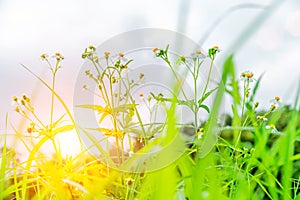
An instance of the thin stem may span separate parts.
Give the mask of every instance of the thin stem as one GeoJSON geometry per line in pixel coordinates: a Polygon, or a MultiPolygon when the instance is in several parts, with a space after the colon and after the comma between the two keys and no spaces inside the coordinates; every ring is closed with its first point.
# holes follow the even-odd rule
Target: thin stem
{"type": "Polygon", "coordinates": [[[198,111],[199,109],[197,99],[198,94],[197,91],[197,76],[196,78],[197,70],[196,63],[194,63],[194,73],[191,75],[193,75],[194,83],[194,106],[193,110],[194,114],[195,132],[195,135],[197,135],[198,125],[198,111]]]}
{"type": "Polygon", "coordinates": [[[209,71],[208,77],[205,85],[204,91],[203,91],[201,99],[203,98],[205,94],[208,87],[209,82],[210,80],[212,69],[213,64],[214,60],[215,57],[213,55],[213,58],[212,58],[210,66],[209,71]]]}
{"type": "Polygon", "coordinates": [[[51,98],[51,104],[50,119],[50,129],[52,129],[53,118],[54,108],[54,97],[55,81],[56,75],[56,71],[57,70],[53,71],[52,83],[51,87],[52,91],[51,98]]]}
{"type": "Polygon", "coordinates": [[[170,68],[176,80],[179,84],[179,90],[180,88],[185,99],[185,100],[189,100],[188,99],[184,91],[183,89],[182,91],[183,81],[180,81],[177,75],[170,62],[167,57],[165,60],[170,68]]]}

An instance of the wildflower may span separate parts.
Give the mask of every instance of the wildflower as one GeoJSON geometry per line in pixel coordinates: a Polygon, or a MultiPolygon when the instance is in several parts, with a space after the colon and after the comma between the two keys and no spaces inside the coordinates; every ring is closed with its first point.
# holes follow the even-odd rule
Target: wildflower
{"type": "Polygon", "coordinates": [[[60,54],[62,53],[56,52],[53,57],[57,57],[55,58],[59,61],[64,59],[64,57],[60,54]]]}
{"type": "Polygon", "coordinates": [[[47,54],[43,53],[44,54],[40,54],[42,55],[40,56],[43,61],[45,59],[49,56],[47,54]]]}
{"type": "Polygon", "coordinates": [[[249,71],[244,71],[246,72],[242,72],[240,76],[241,78],[241,80],[246,81],[252,82],[254,80],[253,76],[255,75],[253,73],[249,71]]]}
{"type": "Polygon", "coordinates": [[[108,58],[110,54],[111,53],[107,51],[105,52],[104,53],[105,57],[108,58]]]}
{"type": "Polygon", "coordinates": [[[193,60],[198,59],[196,58],[201,59],[205,59],[206,57],[207,56],[203,54],[201,50],[196,50],[195,53],[192,53],[191,56],[193,60]]]}
{"type": "Polygon", "coordinates": [[[274,98],[276,101],[280,101],[280,97],[279,96],[275,96],[274,98]]]}
{"type": "Polygon", "coordinates": [[[152,100],[152,97],[149,95],[147,99],[149,102],[152,100]]]}
{"type": "Polygon", "coordinates": [[[139,96],[142,97],[145,95],[142,93],[140,93],[139,96]]]}
{"type": "Polygon", "coordinates": [[[159,48],[155,47],[157,48],[155,48],[151,51],[154,53],[156,53],[157,50],[158,52],[159,48]]]}
{"type": "Polygon", "coordinates": [[[119,53],[119,55],[118,53],[119,57],[124,57],[124,53],[119,53]]]}

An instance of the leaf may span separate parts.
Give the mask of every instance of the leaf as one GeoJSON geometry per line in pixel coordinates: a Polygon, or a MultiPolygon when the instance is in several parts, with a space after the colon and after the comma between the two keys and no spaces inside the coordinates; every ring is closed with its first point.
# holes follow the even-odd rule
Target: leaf
{"type": "Polygon", "coordinates": [[[202,103],[203,101],[204,103],[205,99],[207,99],[212,93],[218,89],[218,87],[217,87],[213,89],[204,94],[198,101],[199,108],[202,103]]]}
{"type": "Polygon", "coordinates": [[[209,107],[203,104],[199,105],[199,108],[203,108],[204,109],[209,113],[210,113],[210,111],[209,107]]]}
{"type": "Polygon", "coordinates": [[[249,102],[248,102],[246,102],[245,105],[247,109],[251,111],[252,109],[253,111],[252,106],[249,102]]]}

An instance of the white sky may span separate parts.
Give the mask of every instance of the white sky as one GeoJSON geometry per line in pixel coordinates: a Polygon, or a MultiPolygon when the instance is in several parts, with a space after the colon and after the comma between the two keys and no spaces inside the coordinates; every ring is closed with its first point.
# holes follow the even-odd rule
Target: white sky
{"type": "MultiPolygon", "coordinates": [[[[37,82],[28,72],[21,68],[20,62],[30,67],[36,72],[46,79],[50,75],[39,57],[42,52],[51,54],[57,51],[61,52],[66,58],[63,63],[64,69],[59,73],[58,82],[58,91],[68,103],[72,105],[72,91],[76,77],[82,64],[81,54],[84,48],[91,44],[97,46],[113,36],[123,32],[139,28],[160,28],[183,32],[193,40],[198,41],[206,30],[219,15],[232,6],[242,3],[255,3],[259,1],[223,0],[199,1],[195,0],[167,0],[163,1],[155,0],[150,1],[132,0],[128,1],[116,0],[105,1],[99,0],[89,0],[85,1],[73,0],[60,1],[56,0],[49,1],[31,0],[24,1],[18,0],[1,0],[0,5],[0,129],[4,129],[6,111],[12,117],[14,108],[11,104],[11,98],[14,94],[19,96],[23,93],[30,95],[33,91],[45,91],[44,88],[35,87],[37,82]],[[186,2],[185,7],[181,2],[186,2]]],[[[285,103],[293,103],[295,91],[300,77],[300,47],[300,0],[290,0],[284,2],[280,8],[272,15],[237,54],[235,58],[238,73],[248,69],[253,71],[257,78],[260,73],[266,72],[257,98],[265,108],[275,95],[281,96],[285,103]]],[[[232,13],[217,26],[203,46],[206,49],[213,45],[219,45],[223,54],[238,36],[261,10],[244,9],[232,13]]],[[[44,93],[40,92],[35,101],[49,102],[44,93]]],[[[260,1],[264,6],[272,1],[260,1]]],[[[44,110],[40,112],[48,112],[44,110]]]]}

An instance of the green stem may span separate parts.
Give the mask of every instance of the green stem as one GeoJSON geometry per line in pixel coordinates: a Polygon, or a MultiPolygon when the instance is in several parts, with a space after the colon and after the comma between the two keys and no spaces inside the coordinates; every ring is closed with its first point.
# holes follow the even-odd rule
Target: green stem
{"type": "Polygon", "coordinates": [[[208,87],[209,82],[210,80],[212,69],[213,64],[215,57],[213,57],[211,61],[211,62],[210,66],[207,80],[205,86],[204,91],[203,91],[201,99],[203,98],[205,94],[208,87]]]}

